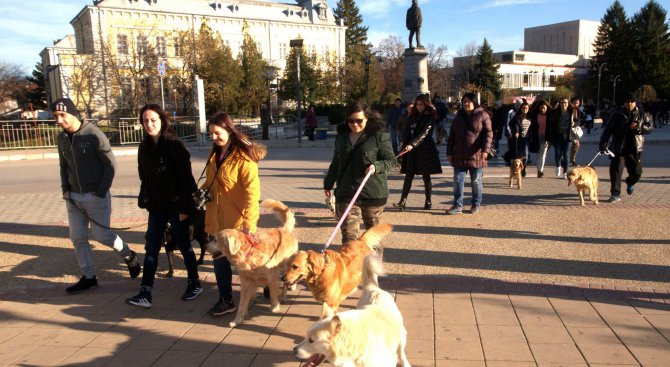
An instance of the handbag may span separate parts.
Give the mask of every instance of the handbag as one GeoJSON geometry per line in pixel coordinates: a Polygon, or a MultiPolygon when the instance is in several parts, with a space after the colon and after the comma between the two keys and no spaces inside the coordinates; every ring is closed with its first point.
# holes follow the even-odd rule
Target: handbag
{"type": "Polygon", "coordinates": [[[577,140],[583,136],[583,131],[580,125],[575,127],[571,128],[571,140],[577,140]]]}

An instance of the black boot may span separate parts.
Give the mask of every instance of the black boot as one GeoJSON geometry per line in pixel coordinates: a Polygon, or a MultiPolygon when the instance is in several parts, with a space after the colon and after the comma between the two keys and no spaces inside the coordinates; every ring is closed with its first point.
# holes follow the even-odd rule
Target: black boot
{"type": "Polygon", "coordinates": [[[405,211],[406,205],[406,197],[401,197],[400,201],[397,203],[393,203],[393,207],[398,208],[400,212],[405,211]]]}
{"type": "Polygon", "coordinates": [[[432,195],[432,184],[429,176],[425,177],[424,178],[425,200],[424,210],[430,210],[432,207],[432,201],[431,203],[432,195]]]}

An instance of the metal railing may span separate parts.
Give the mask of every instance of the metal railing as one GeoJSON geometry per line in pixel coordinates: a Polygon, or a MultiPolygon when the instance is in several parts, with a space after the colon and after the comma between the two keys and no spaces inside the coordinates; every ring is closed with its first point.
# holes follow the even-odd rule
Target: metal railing
{"type": "MultiPolygon", "coordinates": [[[[56,137],[63,130],[52,120],[6,120],[0,122],[0,150],[40,148],[56,147],[56,137]]],[[[112,145],[138,144],[143,139],[144,133],[143,125],[135,118],[118,118],[116,119],[105,119],[85,120],[97,125],[108,137],[112,145]]],[[[273,122],[269,127],[269,138],[274,140],[296,138],[298,129],[295,117],[291,115],[273,115],[273,122]]],[[[197,126],[195,117],[176,117],[171,125],[181,139],[186,142],[194,142],[198,140],[196,132],[197,126]]],[[[260,118],[244,116],[232,116],[235,126],[254,140],[260,140],[262,136],[262,126],[260,122],[260,118]]]]}

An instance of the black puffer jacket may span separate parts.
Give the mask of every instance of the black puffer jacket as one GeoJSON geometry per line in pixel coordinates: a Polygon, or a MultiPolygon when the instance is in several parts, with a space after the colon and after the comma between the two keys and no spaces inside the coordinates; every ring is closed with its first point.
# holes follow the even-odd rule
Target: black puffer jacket
{"type": "Polygon", "coordinates": [[[601,136],[599,144],[599,149],[604,150],[608,148],[615,154],[621,154],[624,150],[626,142],[626,136],[630,133],[634,134],[634,141],[636,152],[642,152],[644,144],[644,139],[643,135],[649,134],[653,129],[653,124],[648,114],[642,113],[637,107],[633,111],[629,111],[624,108],[614,113],[608,122],[601,136]],[[634,122],[638,123],[637,129],[631,132],[630,124],[634,122]]]}
{"type": "Polygon", "coordinates": [[[138,151],[138,167],[141,184],[138,200],[138,206],[146,209],[150,212],[167,212],[176,210],[180,213],[187,214],[191,213],[194,204],[192,194],[197,188],[191,169],[190,154],[181,141],[177,139],[172,140],[160,137],[156,145],[148,135],[140,145],[138,151]]]}
{"type": "Polygon", "coordinates": [[[424,114],[415,122],[412,117],[407,119],[407,123],[403,124],[403,128],[401,134],[401,142],[402,147],[410,145],[414,148],[408,153],[402,156],[400,173],[419,174],[421,175],[442,173],[441,165],[437,148],[433,136],[434,127],[432,118],[429,114],[424,114]]]}

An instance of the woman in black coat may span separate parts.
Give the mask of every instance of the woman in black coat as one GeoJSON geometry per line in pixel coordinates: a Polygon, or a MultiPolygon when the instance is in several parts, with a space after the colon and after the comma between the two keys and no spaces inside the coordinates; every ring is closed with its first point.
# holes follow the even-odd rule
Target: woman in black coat
{"type": "Polygon", "coordinates": [[[400,172],[405,174],[404,182],[400,201],[393,206],[405,211],[407,198],[415,175],[419,174],[423,177],[425,193],[425,202],[424,209],[429,210],[432,206],[432,185],[430,175],[442,172],[438,151],[433,137],[434,123],[436,119],[436,111],[427,95],[422,94],[417,97],[408,119],[401,132],[402,156],[400,172]]]}

